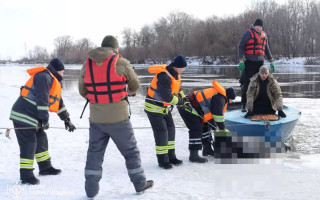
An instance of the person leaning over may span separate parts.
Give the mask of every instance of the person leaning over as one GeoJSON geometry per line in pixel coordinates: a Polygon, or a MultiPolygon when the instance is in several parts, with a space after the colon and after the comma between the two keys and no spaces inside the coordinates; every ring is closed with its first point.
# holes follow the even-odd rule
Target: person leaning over
{"type": "Polygon", "coordinates": [[[124,158],[129,177],[138,195],[154,185],[152,180],[147,181],[141,163],[140,154],[129,117],[127,102],[127,96],[134,96],[140,85],[139,79],[128,61],[118,54],[118,40],[113,36],[109,35],[103,38],[101,46],[88,53],[88,56],[81,70],[79,80],[79,93],[90,102],[90,114],[89,145],[87,153],[87,159],[85,169],[85,190],[88,197],[91,198],[95,197],[99,191],[99,182],[102,177],[102,167],[105,151],[111,137],[124,158]],[[128,88],[126,91],[126,84],[128,88]]]}
{"type": "Polygon", "coordinates": [[[45,130],[49,129],[49,112],[56,112],[60,118],[60,119],[64,121],[66,130],[73,132],[76,128],[71,122],[68,111],[64,105],[61,95],[61,83],[64,73],[64,65],[61,60],[56,58],[50,61],[47,67],[42,66],[29,69],[27,71],[31,77],[29,79],[25,85],[21,87],[20,95],[11,110],[10,118],[13,122],[20,149],[20,175],[21,183],[34,185],[40,183],[39,179],[35,178],[33,171],[34,156],[35,157],[39,167],[39,175],[57,175],[61,173],[61,169],[56,169],[52,167],[51,160],[48,150],[48,140],[45,130]]]}
{"type": "Polygon", "coordinates": [[[250,83],[248,88],[247,97],[247,101],[248,111],[245,116],[247,118],[252,116],[256,114],[274,114],[277,110],[279,116],[285,118],[286,114],[283,111],[283,102],[281,90],[276,77],[269,73],[269,70],[267,66],[262,66],[257,74],[256,74],[250,79],[250,83]]]}
{"type": "Polygon", "coordinates": [[[213,87],[195,91],[187,95],[185,102],[190,102],[190,104],[185,103],[185,106],[179,106],[179,112],[182,118],[189,130],[189,145],[190,155],[189,160],[192,162],[197,162],[202,163],[207,161],[207,159],[199,157],[198,150],[201,150],[203,144],[203,149],[202,153],[204,157],[209,155],[214,156],[214,152],[212,148],[212,138],[210,129],[212,129],[216,132],[229,132],[225,126],[225,121],[224,114],[226,111],[227,105],[236,97],[235,92],[233,88],[228,88],[226,89],[221,86],[219,82],[213,81],[212,83],[213,87]],[[197,115],[192,112],[194,109],[197,113],[197,115]],[[216,127],[210,127],[212,126],[218,126],[216,127]]]}
{"type": "Polygon", "coordinates": [[[149,67],[149,72],[156,74],[152,80],[147,92],[144,109],[151,124],[153,130],[156,148],[156,154],[159,167],[166,169],[171,169],[173,164],[177,166],[183,164],[182,160],[177,159],[175,152],[175,126],[169,106],[172,105],[183,105],[184,103],[182,98],[178,98],[177,96],[180,90],[181,80],[180,74],[184,71],[187,66],[186,58],[180,54],[174,58],[173,62],[168,65],[158,65],[149,67]]]}
{"type": "Polygon", "coordinates": [[[263,21],[260,19],[256,19],[253,25],[244,33],[238,46],[238,57],[240,61],[239,66],[239,70],[242,71],[240,80],[242,93],[241,101],[242,105],[242,112],[246,112],[246,95],[249,83],[250,83],[250,78],[258,72],[260,67],[264,64],[264,56],[266,56],[270,62],[270,66],[273,72],[275,70],[271,53],[268,44],[268,39],[266,33],[262,29],[263,25],[263,21]]]}

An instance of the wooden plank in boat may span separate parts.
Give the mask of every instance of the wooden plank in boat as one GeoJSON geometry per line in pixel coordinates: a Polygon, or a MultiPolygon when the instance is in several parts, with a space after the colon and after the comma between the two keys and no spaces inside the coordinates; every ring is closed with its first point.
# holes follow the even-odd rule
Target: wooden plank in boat
{"type": "Polygon", "coordinates": [[[265,114],[263,115],[255,115],[251,117],[251,120],[254,121],[264,121],[266,120],[271,121],[275,121],[279,120],[279,117],[277,115],[271,114],[265,114]]]}

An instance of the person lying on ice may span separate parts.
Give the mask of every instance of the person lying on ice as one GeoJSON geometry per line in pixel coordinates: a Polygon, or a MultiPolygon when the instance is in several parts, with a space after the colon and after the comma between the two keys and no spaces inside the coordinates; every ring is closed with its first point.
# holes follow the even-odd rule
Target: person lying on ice
{"type": "Polygon", "coordinates": [[[66,130],[73,132],[76,128],[71,122],[66,108],[61,97],[61,83],[64,72],[64,65],[61,60],[54,58],[47,67],[42,66],[29,69],[27,71],[31,77],[29,79],[25,85],[21,87],[20,96],[12,107],[10,118],[13,122],[20,149],[20,178],[22,184],[30,184],[34,185],[40,183],[39,179],[35,178],[33,171],[34,156],[35,157],[39,167],[39,175],[56,175],[61,173],[61,170],[53,168],[51,164],[51,159],[48,152],[48,140],[45,132],[49,127],[49,111],[57,113],[60,119],[64,121],[66,130]]]}
{"type": "Polygon", "coordinates": [[[245,116],[246,119],[256,114],[275,114],[278,110],[278,115],[283,118],[287,116],[283,111],[283,102],[281,90],[276,77],[269,73],[269,70],[267,66],[261,66],[258,73],[257,73],[250,79],[250,83],[248,88],[247,97],[247,105],[248,111],[245,116]]]}
{"type": "MultiPolygon", "coordinates": [[[[207,162],[207,158],[201,158],[198,154],[198,150],[201,150],[203,144],[203,150],[202,152],[203,156],[211,155],[214,156],[214,152],[211,144],[212,138],[210,128],[216,129],[212,126],[216,126],[220,129],[214,132],[230,132],[226,129],[224,121],[225,121],[224,116],[228,103],[235,99],[236,96],[233,88],[224,89],[217,80],[212,82],[213,87],[201,90],[195,91],[191,93],[184,97],[185,101],[184,105],[178,108],[180,114],[182,118],[189,130],[189,145],[190,155],[189,160],[192,162],[197,162],[202,163],[207,162]],[[195,114],[194,109],[196,112],[195,114]]],[[[181,94],[183,97],[184,95],[182,92],[181,94]]]]}
{"type": "Polygon", "coordinates": [[[172,105],[184,105],[183,99],[176,96],[180,90],[181,81],[180,74],[184,71],[187,66],[186,60],[184,56],[179,54],[179,55],[175,57],[173,62],[168,65],[158,65],[149,67],[149,72],[156,74],[152,80],[147,92],[144,109],[147,115],[152,127],[154,135],[156,147],[156,154],[158,161],[159,167],[166,169],[172,168],[172,165],[181,165],[184,161],[177,159],[175,152],[175,127],[169,106],[172,105]]]}

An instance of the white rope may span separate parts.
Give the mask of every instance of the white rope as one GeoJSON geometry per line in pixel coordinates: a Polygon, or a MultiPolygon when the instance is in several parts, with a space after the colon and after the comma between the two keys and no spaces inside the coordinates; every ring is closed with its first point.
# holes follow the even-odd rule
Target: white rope
{"type": "MultiPolygon", "coordinates": [[[[4,129],[6,130],[5,135],[8,139],[12,139],[10,137],[10,131],[11,129],[18,130],[36,129],[39,129],[36,127],[26,127],[12,128],[0,127],[0,129],[4,129]]],[[[151,127],[133,127],[133,129],[149,129],[153,127],[151,127]]],[[[50,129],[64,129],[66,128],[60,127],[50,127],[50,129]]],[[[89,129],[89,127],[76,127],[76,129],[89,129]]],[[[182,127],[178,126],[180,127],[174,127],[177,128],[188,128],[186,127],[182,127]]]]}
{"type": "MultiPolygon", "coordinates": [[[[4,127],[0,127],[0,129],[38,129],[35,127],[26,127],[12,128],[8,127],[10,128],[4,127]]],[[[148,129],[153,127],[133,127],[133,129],[148,129]]],[[[66,129],[63,127],[49,127],[49,129],[66,129]]],[[[89,129],[89,127],[76,127],[76,129],[89,129]]],[[[174,127],[177,128],[186,128],[188,127],[180,126],[176,127],[178,126],[174,127]]]]}

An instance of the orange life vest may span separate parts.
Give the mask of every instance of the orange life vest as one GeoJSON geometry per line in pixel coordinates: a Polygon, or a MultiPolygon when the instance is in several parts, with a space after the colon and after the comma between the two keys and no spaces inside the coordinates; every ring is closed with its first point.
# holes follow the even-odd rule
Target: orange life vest
{"type": "Polygon", "coordinates": [[[171,105],[165,102],[164,102],[157,90],[157,85],[158,77],[157,79],[158,74],[164,72],[170,77],[171,81],[171,92],[173,95],[177,95],[179,93],[181,84],[181,78],[179,74],[178,76],[178,80],[177,80],[167,71],[166,67],[167,65],[163,64],[165,65],[156,65],[149,67],[148,72],[151,73],[156,74],[154,78],[153,78],[151,82],[150,87],[148,87],[147,93],[150,97],[160,101],[163,101],[164,106],[168,106],[171,105]]]}
{"type": "MultiPolygon", "coordinates": [[[[210,105],[212,98],[214,95],[219,93],[226,97],[226,91],[217,80],[212,82],[213,88],[209,88],[201,90],[195,91],[194,92],[196,99],[199,104],[200,105],[203,112],[203,116],[202,117],[207,121],[213,119],[212,113],[211,113],[210,109],[210,105]]],[[[228,102],[227,102],[224,107],[223,113],[225,113],[227,108],[228,102]]]]}
{"type": "Polygon", "coordinates": [[[251,34],[251,38],[248,40],[244,49],[244,54],[249,55],[259,55],[264,56],[265,54],[265,47],[267,43],[266,37],[266,33],[263,31],[261,31],[261,36],[259,36],[259,34],[257,32],[250,29],[248,29],[249,33],[251,34]]]}
{"type": "MultiPolygon", "coordinates": [[[[57,112],[59,110],[59,106],[61,97],[61,85],[60,83],[54,75],[53,76],[49,70],[48,69],[49,73],[53,79],[52,85],[49,94],[49,111],[53,112],[57,112]]],[[[43,66],[39,66],[39,67],[32,68],[27,70],[28,74],[31,76],[24,86],[22,86],[21,92],[21,96],[25,97],[30,99],[30,90],[33,90],[33,81],[34,77],[36,74],[45,70],[47,70],[47,68],[43,66]]]]}
{"type": "Polygon", "coordinates": [[[88,99],[90,103],[112,103],[121,101],[124,97],[128,96],[126,89],[126,76],[119,76],[116,72],[115,66],[118,59],[120,55],[113,52],[106,60],[105,59],[100,67],[97,63],[88,58],[85,64],[86,73],[84,79],[84,83],[87,90],[86,98],[88,99]]]}

